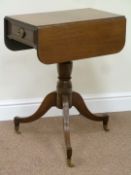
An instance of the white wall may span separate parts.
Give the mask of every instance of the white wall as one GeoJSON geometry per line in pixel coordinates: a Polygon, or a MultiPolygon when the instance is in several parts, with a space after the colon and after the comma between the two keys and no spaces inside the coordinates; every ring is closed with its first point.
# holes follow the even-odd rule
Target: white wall
{"type": "Polygon", "coordinates": [[[124,49],[118,54],[110,55],[102,57],[90,59],[83,62],[81,62],[81,66],[80,67],[83,71],[83,77],[85,72],[87,75],[85,82],[83,79],[83,83],[85,83],[85,87],[82,87],[81,91],[85,93],[114,93],[119,93],[131,92],[131,81],[130,79],[131,61],[130,57],[131,53],[131,48],[130,50],[131,44],[131,14],[131,1],[129,0],[123,0],[125,1],[119,0],[112,0],[108,1],[102,0],[95,0],[91,1],[87,0],[79,0],[79,2],[82,6],[83,7],[87,6],[91,4],[91,7],[109,11],[112,12],[125,15],[127,19],[127,30],[126,43],[124,49]]]}
{"type": "Polygon", "coordinates": [[[6,104],[6,101],[17,99],[29,99],[43,97],[49,92],[55,89],[57,76],[56,71],[56,65],[45,65],[40,63],[37,58],[35,50],[23,51],[19,51],[15,52],[8,50],[4,44],[3,31],[3,18],[7,15],[38,12],[53,11],[67,9],[74,9],[90,7],[105,10],[116,13],[125,15],[127,19],[127,32],[126,43],[124,49],[120,53],[113,55],[106,56],[83,60],[74,62],[74,66],[72,78],[73,84],[74,89],[78,91],[82,94],[88,96],[98,97],[105,96],[103,97],[118,96],[127,96],[131,97],[131,58],[130,60],[131,50],[130,48],[131,44],[131,8],[131,0],[112,0],[108,1],[102,0],[36,0],[20,0],[0,0],[0,104],[6,104]]]}
{"type": "Polygon", "coordinates": [[[20,0],[22,1],[14,0],[0,0],[0,36],[0,98],[1,100],[6,99],[11,99],[28,98],[37,97],[45,95],[48,91],[54,90],[56,82],[56,70],[55,65],[48,66],[43,64],[43,65],[38,61],[35,50],[13,52],[7,49],[4,44],[3,40],[3,19],[5,15],[28,13],[48,11],[53,11],[57,10],[77,8],[79,7],[78,3],[74,3],[74,1],[66,0],[47,0],[36,0],[38,1],[32,0],[20,0]]]}

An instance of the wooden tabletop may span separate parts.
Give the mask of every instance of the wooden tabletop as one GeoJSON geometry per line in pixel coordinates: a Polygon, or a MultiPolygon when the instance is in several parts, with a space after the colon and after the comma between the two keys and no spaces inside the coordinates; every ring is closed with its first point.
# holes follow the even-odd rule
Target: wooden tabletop
{"type": "Polygon", "coordinates": [[[69,10],[53,12],[36,13],[30,14],[26,14],[10,16],[13,20],[17,20],[34,26],[40,26],[53,24],[66,23],[73,22],[86,21],[90,20],[105,19],[117,17],[121,16],[119,15],[108,12],[103,11],[89,8],[85,8],[87,9],[81,9],[69,10]]]}
{"type": "Polygon", "coordinates": [[[37,50],[37,55],[41,62],[47,64],[57,63],[70,61],[75,60],[89,58],[109,54],[113,54],[119,52],[123,47],[125,42],[126,24],[126,20],[124,16],[89,8],[85,9],[69,10],[64,11],[40,13],[28,14],[9,16],[5,17],[5,42],[8,48],[15,50],[34,48],[37,50]]]}

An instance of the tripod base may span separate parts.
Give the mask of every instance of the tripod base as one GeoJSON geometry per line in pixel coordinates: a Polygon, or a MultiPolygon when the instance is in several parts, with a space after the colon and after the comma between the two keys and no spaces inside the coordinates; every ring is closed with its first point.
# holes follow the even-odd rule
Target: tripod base
{"type": "Polygon", "coordinates": [[[81,115],[89,119],[96,121],[102,121],[103,123],[103,127],[105,131],[108,131],[108,122],[109,118],[108,115],[106,115],[99,117],[91,113],[86,106],[84,102],[84,101],[79,93],[72,91],[72,88],[70,78],[72,77],[70,77],[72,65],[71,61],[66,63],[60,63],[58,66],[59,80],[57,86],[57,91],[51,93],[47,95],[36,112],[30,116],[24,118],[16,117],[14,119],[15,132],[20,133],[19,129],[20,123],[26,123],[34,121],[42,117],[50,108],[54,106],[58,108],[63,110],[63,128],[64,132],[66,149],[67,157],[67,164],[69,167],[73,167],[74,166],[71,161],[72,153],[72,149],[70,139],[70,128],[69,123],[70,125],[69,116],[69,109],[73,106],[78,110],[81,115]]]}
{"type": "MultiPolygon", "coordinates": [[[[32,115],[24,118],[16,117],[14,119],[15,132],[20,133],[19,129],[20,123],[26,123],[34,121],[42,117],[51,107],[56,106],[56,100],[57,94],[56,92],[52,92],[46,96],[44,100],[36,112],[32,115]]],[[[84,102],[84,101],[80,95],[79,93],[73,92],[72,95],[72,106],[76,107],[76,108],[80,113],[83,116],[89,119],[96,121],[102,121],[103,123],[103,127],[105,131],[109,131],[108,126],[108,122],[109,118],[107,115],[100,117],[97,116],[89,112],[89,111],[84,102]]],[[[70,140],[70,136],[69,119],[69,105],[67,96],[64,96],[63,99],[63,109],[62,107],[63,112],[63,116],[64,116],[63,120],[63,124],[65,139],[66,146],[67,152],[67,165],[70,167],[74,167],[71,160],[72,154],[72,150],[70,140]]]]}

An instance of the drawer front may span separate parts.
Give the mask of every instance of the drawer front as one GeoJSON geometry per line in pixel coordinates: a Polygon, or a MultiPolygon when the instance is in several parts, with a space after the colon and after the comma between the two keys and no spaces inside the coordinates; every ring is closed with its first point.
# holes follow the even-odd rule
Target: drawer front
{"type": "Polygon", "coordinates": [[[8,21],[8,34],[7,34],[9,39],[12,39],[27,45],[33,47],[35,47],[35,32],[34,28],[32,28],[28,26],[24,25],[26,24],[19,23],[12,21],[8,21]]]}

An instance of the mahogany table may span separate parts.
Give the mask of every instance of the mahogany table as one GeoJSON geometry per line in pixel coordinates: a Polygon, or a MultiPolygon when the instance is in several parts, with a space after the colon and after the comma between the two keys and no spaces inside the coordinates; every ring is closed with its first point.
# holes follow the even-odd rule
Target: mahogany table
{"type": "Polygon", "coordinates": [[[72,155],[72,149],[70,141],[69,116],[69,109],[73,106],[85,117],[95,121],[102,121],[104,129],[107,131],[108,115],[98,116],[91,113],[86,106],[80,94],[72,90],[71,78],[72,66],[72,61],[75,60],[83,59],[109,54],[113,54],[119,52],[123,47],[125,42],[126,20],[124,16],[98,10],[87,8],[89,9],[85,9],[71,10],[55,12],[43,13],[29,14],[10,16],[5,17],[4,21],[5,27],[5,43],[8,48],[12,50],[21,50],[35,48],[37,52],[37,55],[40,61],[45,64],[52,64],[57,63],[58,75],[57,90],[48,94],[45,98],[36,112],[30,116],[24,118],[16,117],[14,119],[14,123],[16,132],[19,132],[19,124],[24,123],[31,122],[38,119],[44,115],[51,107],[55,106],[63,110],[63,124],[67,156],[67,160],[68,166],[72,167],[71,159],[72,155]]]}

